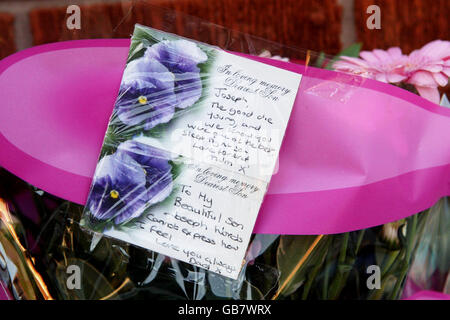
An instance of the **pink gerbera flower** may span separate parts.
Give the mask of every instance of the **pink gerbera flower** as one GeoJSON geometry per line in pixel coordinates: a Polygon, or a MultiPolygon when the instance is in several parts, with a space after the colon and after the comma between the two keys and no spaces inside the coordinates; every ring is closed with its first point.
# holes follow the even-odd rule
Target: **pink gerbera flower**
{"type": "Polygon", "coordinates": [[[355,74],[384,82],[393,83],[403,82],[413,84],[421,96],[435,103],[439,103],[439,94],[438,87],[447,85],[450,75],[450,41],[436,40],[413,52],[408,56],[402,54],[401,49],[396,47],[386,50],[361,51],[360,55],[361,59],[357,58],[342,56],[339,61],[335,62],[333,66],[336,70],[355,74]]]}
{"type": "Polygon", "coordinates": [[[430,100],[436,103],[439,103],[439,93],[437,88],[440,86],[446,86],[450,75],[450,41],[445,41],[437,40],[429,43],[420,49],[414,51],[409,55],[407,63],[405,64],[404,71],[408,76],[406,82],[414,85],[421,96],[430,100]]]}
{"type": "Polygon", "coordinates": [[[400,82],[408,78],[404,73],[403,68],[408,56],[402,54],[401,49],[397,47],[393,47],[386,51],[377,49],[372,51],[363,51],[359,54],[362,59],[353,57],[341,56],[339,61],[335,62],[333,66],[337,71],[347,72],[384,82],[395,83],[400,82]]]}

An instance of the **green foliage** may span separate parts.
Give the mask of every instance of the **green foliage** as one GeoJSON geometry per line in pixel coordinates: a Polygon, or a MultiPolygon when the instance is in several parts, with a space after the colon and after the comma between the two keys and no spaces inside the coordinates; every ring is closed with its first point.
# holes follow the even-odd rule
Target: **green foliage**
{"type": "MultiPolygon", "coordinates": [[[[346,48],[339,53],[332,59],[326,64],[325,69],[332,70],[333,68],[333,64],[340,59],[341,56],[356,57],[358,57],[361,50],[362,44],[363,43],[356,43],[346,48]]],[[[316,65],[319,67],[322,67],[324,58],[324,54],[320,53],[317,64],[320,62],[320,65],[316,65]]]]}
{"type": "MultiPolygon", "coordinates": [[[[57,299],[128,299],[132,298],[149,299],[153,298],[166,299],[330,299],[399,299],[411,264],[415,261],[428,263],[427,275],[439,270],[445,280],[448,273],[446,218],[450,209],[448,199],[443,199],[430,210],[405,219],[407,228],[401,230],[400,247],[393,249],[380,236],[381,226],[348,233],[322,236],[316,244],[317,236],[294,236],[254,235],[250,245],[251,259],[246,261],[238,280],[232,280],[173,259],[167,259],[162,255],[104,236],[99,238],[78,225],[84,207],[62,200],[55,209],[55,198],[34,188],[29,188],[35,208],[40,218],[38,227],[29,227],[25,214],[14,212],[15,227],[23,246],[33,255],[36,265],[53,297],[57,299]],[[63,273],[71,263],[79,266],[83,269],[82,290],[67,291],[66,284],[68,274],[63,273]],[[381,290],[368,290],[366,286],[367,265],[378,264],[381,270],[381,290]],[[28,247],[25,238],[36,238],[36,243],[28,247]],[[418,246],[422,255],[414,259],[418,246]],[[27,222],[24,229],[21,222],[27,222]]],[[[17,278],[29,297],[40,296],[23,260],[15,260],[21,267],[17,278]]],[[[6,228],[0,228],[0,242],[12,258],[16,250],[18,255],[23,255],[19,246],[6,228]]],[[[172,163],[175,177],[181,171],[182,159],[174,159],[172,163]]]]}
{"type": "Polygon", "coordinates": [[[328,247],[329,242],[328,237],[316,236],[281,236],[277,252],[277,264],[280,274],[279,296],[288,296],[296,291],[308,281],[308,274],[314,267],[323,263],[328,247]]]}

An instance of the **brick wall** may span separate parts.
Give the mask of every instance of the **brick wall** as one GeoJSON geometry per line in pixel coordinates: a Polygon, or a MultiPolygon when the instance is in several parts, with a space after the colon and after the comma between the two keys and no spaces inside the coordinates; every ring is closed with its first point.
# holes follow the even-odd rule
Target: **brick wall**
{"type": "Polygon", "coordinates": [[[16,48],[15,49],[14,30],[14,16],[10,14],[4,13],[0,13],[0,59],[11,54],[15,52],[16,48]]]}
{"type": "MultiPolygon", "coordinates": [[[[158,27],[158,17],[150,10],[139,3],[146,2],[196,16],[220,25],[266,38],[287,45],[335,53],[343,47],[357,40],[363,42],[365,49],[382,48],[400,44],[404,51],[408,52],[436,38],[450,39],[450,27],[449,22],[450,0],[277,0],[156,0],[136,1],[134,9],[130,6],[131,1],[109,0],[0,0],[0,51],[3,56],[12,52],[16,46],[21,49],[33,45],[63,40],[99,37],[129,37],[134,21],[158,27]],[[82,9],[82,30],[71,31],[65,28],[66,8],[70,4],[79,4],[82,9]],[[381,8],[382,30],[369,30],[366,26],[367,13],[366,8],[374,3],[381,8]],[[16,15],[16,45],[12,32],[13,20],[16,15]],[[30,38],[29,43],[24,43],[24,38],[30,38]]],[[[174,26],[178,33],[183,33],[182,24],[175,21],[174,26]]]]}
{"type": "MultiPolygon", "coordinates": [[[[145,0],[134,2],[132,7],[130,0],[0,0],[0,59],[16,51],[35,45],[64,40],[91,38],[130,37],[135,22],[162,28],[163,20],[159,17],[161,13],[141,4],[144,2],[202,18],[203,19],[236,30],[248,33],[290,46],[310,49],[335,54],[344,47],[356,41],[363,42],[363,49],[383,48],[398,45],[407,53],[434,39],[450,39],[449,17],[450,9],[450,0],[205,0],[145,0]],[[67,16],[66,9],[69,4],[79,4],[82,12],[82,30],[68,30],[65,26],[67,16]],[[366,26],[367,6],[377,4],[381,9],[381,30],[369,30],[366,26]]],[[[227,40],[212,29],[186,28],[186,17],[177,16],[169,26],[165,25],[164,28],[183,35],[219,45],[227,40]]]]}
{"type": "MultiPolygon", "coordinates": [[[[198,17],[213,23],[278,42],[285,45],[302,47],[318,51],[325,50],[330,53],[336,53],[341,49],[341,45],[339,36],[341,28],[341,8],[336,0],[222,0],[218,1],[202,0],[155,0],[150,3],[169,9],[198,17]]],[[[160,16],[162,12],[139,2],[135,3],[123,2],[124,3],[94,4],[81,5],[82,18],[82,30],[69,31],[65,26],[65,8],[41,8],[30,10],[30,22],[34,45],[64,40],[89,38],[130,37],[135,22],[161,29],[164,22],[160,16]]],[[[186,30],[185,17],[177,14],[169,31],[214,44],[220,44],[220,34],[215,33],[214,29],[206,30],[186,30]]]]}
{"type": "Polygon", "coordinates": [[[394,46],[401,46],[404,52],[408,53],[415,49],[422,47],[426,43],[436,39],[450,40],[450,0],[355,0],[354,12],[357,36],[358,40],[364,43],[364,47],[369,50],[377,48],[384,49],[394,46]],[[365,13],[367,7],[374,4],[381,8],[381,24],[382,28],[379,30],[369,30],[366,26],[367,13],[365,13]]]}

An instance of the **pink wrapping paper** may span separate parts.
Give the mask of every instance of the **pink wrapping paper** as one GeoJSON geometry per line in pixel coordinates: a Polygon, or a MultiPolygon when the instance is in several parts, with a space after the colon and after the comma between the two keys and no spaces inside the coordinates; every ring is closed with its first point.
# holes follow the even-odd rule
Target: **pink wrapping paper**
{"type": "MultiPolygon", "coordinates": [[[[273,176],[254,229],[254,233],[295,234],[323,234],[338,233],[367,228],[403,218],[430,207],[441,197],[450,194],[450,109],[442,108],[415,95],[391,85],[340,73],[273,60],[251,57],[260,61],[303,74],[302,80],[279,157],[279,170],[273,176]]],[[[36,47],[18,53],[0,61],[0,165],[26,181],[53,194],[80,204],[85,203],[109,118],[117,95],[129,48],[129,40],[86,40],[66,42],[36,47]]]]}

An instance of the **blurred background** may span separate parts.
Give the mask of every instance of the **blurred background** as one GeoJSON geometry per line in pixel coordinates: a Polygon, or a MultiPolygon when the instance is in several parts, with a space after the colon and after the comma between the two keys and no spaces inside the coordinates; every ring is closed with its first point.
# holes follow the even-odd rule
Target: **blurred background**
{"type": "MultiPolygon", "coordinates": [[[[385,49],[391,46],[400,46],[404,52],[408,53],[435,39],[450,40],[449,16],[450,12],[450,0],[257,0],[0,0],[0,59],[20,50],[36,45],[65,40],[93,38],[122,38],[129,37],[136,22],[158,28],[162,22],[160,10],[153,10],[148,4],[191,15],[228,28],[274,41],[284,45],[308,49],[333,55],[356,42],[362,42],[364,51],[376,48],[385,49]],[[69,30],[66,26],[67,18],[71,15],[66,12],[68,5],[78,5],[81,10],[81,29],[69,30]],[[380,8],[381,18],[381,29],[368,29],[366,20],[372,15],[366,12],[370,5],[376,5],[380,8]]],[[[215,45],[220,41],[213,33],[205,37],[205,29],[196,35],[191,29],[189,36],[215,45]]],[[[184,35],[185,23],[178,23],[175,16],[172,29],[179,34],[184,35]]],[[[444,90],[450,92],[448,85],[444,90]]]]}
{"type": "MultiPolygon", "coordinates": [[[[308,49],[333,55],[356,42],[362,42],[364,51],[376,48],[385,49],[391,46],[400,46],[404,52],[408,53],[435,39],[450,40],[449,16],[450,12],[450,0],[258,0],[0,0],[0,59],[20,50],[36,45],[65,40],[93,38],[122,38],[130,36],[135,22],[159,28],[162,21],[159,10],[153,10],[148,4],[195,16],[210,22],[238,31],[268,39],[285,45],[308,49]],[[68,5],[78,5],[81,10],[81,29],[69,30],[66,26],[67,18],[71,15],[66,12],[68,5]],[[376,5],[380,8],[381,18],[381,29],[369,29],[366,23],[371,14],[367,13],[367,8],[372,5],[376,5]]],[[[177,33],[183,35],[186,23],[177,23],[175,16],[173,28],[177,33]]],[[[205,30],[197,35],[190,32],[189,36],[205,42],[205,30]]],[[[206,38],[212,44],[217,44],[218,40],[213,33],[206,38]]],[[[448,85],[444,90],[450,92],[448,85]]]]}

